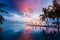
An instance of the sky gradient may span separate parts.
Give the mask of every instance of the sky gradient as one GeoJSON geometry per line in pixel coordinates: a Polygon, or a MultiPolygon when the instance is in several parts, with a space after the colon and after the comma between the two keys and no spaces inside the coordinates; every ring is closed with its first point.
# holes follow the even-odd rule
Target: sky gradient
{"type": "MultiPolygon", "coordinates": [[[[24,13],[28,14],[34,18],[35,17],[37,17],[35,15],[39,16],[39,15],[43,13],[42,9],[43,7],[47,7],[47,6],[52,4],[52,0],[0,0],[0,3],[5,3],[3,4],[9,5],[4,8],[2,8],[10,13],[8,14],[0,14],[3,15],[5,19],[9,22],[17,22],[21,23],[22,22],[26,22],[26,18],[22,15],[24,15],[24,13]]],[[[6,23],[6,22],[5,21],[5,23],[6,23]]],[[[4,24],[3,23],[3,25],[4,25],[4,24]]]]}

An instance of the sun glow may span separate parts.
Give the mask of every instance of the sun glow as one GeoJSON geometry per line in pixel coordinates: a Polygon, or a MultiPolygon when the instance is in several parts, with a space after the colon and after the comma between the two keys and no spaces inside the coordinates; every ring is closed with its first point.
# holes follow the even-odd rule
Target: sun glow
{"type": "Polygon", "coordinates": [[[24,15],[26,19],[26,23],[29,25],[45,25],[47,23],[44,21],[38,19],[40,18],[39,15],[34,14],[33,16],[28,13],[25,13],[24,15]],[[27,14],[27,15],[26,16],[26,14],[27,14]]]}

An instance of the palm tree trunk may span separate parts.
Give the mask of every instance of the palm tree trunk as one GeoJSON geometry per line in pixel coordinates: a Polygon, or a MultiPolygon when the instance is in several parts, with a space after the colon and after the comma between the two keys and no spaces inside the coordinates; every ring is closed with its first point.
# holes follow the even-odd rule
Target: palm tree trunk
{"type": "Polygon", "coordinates": [[[49,22],[47,17],[47,21],[46,23],[47,25],[46,30],[48,33],[49,27],[49,22]]]}
{"type": "Polygon", "coordinates": [[[57,18],[57,27],[59,33],[59,18],[57,18]]]}

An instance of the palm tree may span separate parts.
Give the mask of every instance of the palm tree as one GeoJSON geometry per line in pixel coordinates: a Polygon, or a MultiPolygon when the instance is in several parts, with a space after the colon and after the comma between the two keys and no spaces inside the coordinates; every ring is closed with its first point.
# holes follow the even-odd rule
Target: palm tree
{"type": "MultiPolygon", "coordinates": [[[[7,5],[0,3],[0,13],[4,13],[8,14],[8,12],[4,10],[1,9],[7,5]]],[[[0,14],[0,23],[1,25],[4,20],[4,17],[0,14]]]]}
{"type": "MultiPolygon", "coordinates": [[[[3,7],[7,6],[7,5],[0,3],[0,13],[5,13],[8,14],[8,12],[2,9],[3,7]]],[[[2,24],[4,20],[4,17],[0,14],[0,24],[2,24]]],[[[1,29],[1,25],[0,27],[1,29]]]]}
{"type": "Polygon", "coordinates": [[[39,18],[42,19],[43,22],[46,18],[47,19],[46,24],[48,24],[46,28],[46,31],[48,31],[49,27],[48,29],[49,24],[48,19],[49,15],[48,17],[48,9],[50,8],[46,9],[48,8],[43,8],[43,10],[44,14],[39,15],[43,17],[39,18]]]}
{"type": "Polygon", "coordinates": [[[59,33],[59,25],[58,21],[59,23],[60,13],[60,6],[57,2],[57,0],[53,0],[53,6],[49,5],[48,8],[49,9],[43,8],[44,15],[43,13],[42,17],[42,21],[43,20],[48,17],[53,19],[53,21],[56,17],[57,18],[57,22],[58,30],[59,33]],[[49,8],[52,7],[52,9],[49,8]]]}
{"type": "Polygon", "coordinates": [[[55,12],[54,14],[56,15],[54,15],[56,19],[57,17],[57,22],[54,23],[57,25],[58,31],[59,33],[59,24],[60,12],[60,3],[59,5],[58,0],[54,0],[53,2],[53,6],[55,9],[54,8],[55,12]]]}
{"type": "MultiPolygon", "coordinates": [[[[1,26],[2,23],[3,25],[4,17],[0,14],[0,40],[2,40],[2,32],[3,28],[1,26]]],[[[2,8],[6,6],[5,4],[0,3],[0,13],[5,13],[8,14],[8,12],[2,9],[2,8]]]]}

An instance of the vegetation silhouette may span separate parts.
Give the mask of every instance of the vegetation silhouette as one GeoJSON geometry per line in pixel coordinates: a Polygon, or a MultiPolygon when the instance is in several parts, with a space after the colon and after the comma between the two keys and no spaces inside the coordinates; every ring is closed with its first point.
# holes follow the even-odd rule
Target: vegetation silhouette
{"type": "MultiPolygon", "coordinates": [[[[2,35],[3,28],[1,27],[2,23],[3,25],[4,17],[0,14],[0,40],[2,40],[3,35],[2,37],[3,33],[2,35]]],[[[6,13],[7,14],[9,13],[1,8],[4,8],[6,6],[8,6],[2,3],[0,3],[0,13],[6,13]]]]}
{"type": "Polygon", "coordinates": [[[53,5],[50,5],[46,8],[41,9],[43,10],[44,14],[39,15],[43,17],[39,18],[43,20],[42,21],[46,19],[47,18],[53,19],[53,21],[56,17],[57,21],[58,22],[54,22],[57,26],[56,27],[58,30],[59,33],[59,26],[60,22],[59,24],[60,12],[60,3],[59,5],[58,0],[53,0],[53,5]]]}
{"type": "MultiPolygon", "coordinates": [[[[60,40],[60,30],[59,32],[60,26],[59,27],[60,23],[59,21],[60,17],[60,4],[57,2],[60,0],[53,0],[53,5],[50,5],[46,8],[42,8],[42,9],[44,13],[45,14],[41,14],[40,16],[41,18],[39,18],[43,20],[41,21],[43,21],[48,18],[50,19],[54,19],[52,20],[57,19],[57,21],[52,23],[55,24],[57,25],[55,26],[58,30],[58,32],[54,31],[52,31],[49,33],[43,30],[42,31],[43,34],[42,35],[44,39],[45,40],[60,40]],[[41,17],[41,16],[42,16],[43,17],[41,17]]],[[[48,25],[48,27],[49,27],[49,26],[48,25]]]]}

